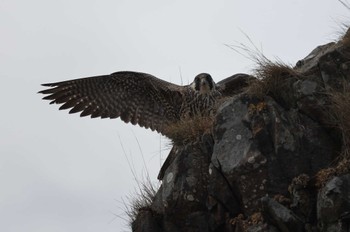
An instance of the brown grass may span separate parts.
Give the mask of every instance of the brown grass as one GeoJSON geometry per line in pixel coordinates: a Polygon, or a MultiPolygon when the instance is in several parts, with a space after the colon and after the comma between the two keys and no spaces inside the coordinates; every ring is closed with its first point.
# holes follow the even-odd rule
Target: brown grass
{"type": "Polygon", "coordinates": [[[341,150],[339,155],[336,160],[336,165],[319,171],[316,176],[316,187],[322,187],[328,181],[335,176],[338,176],[350,172],[350,85],[349,81],[343,80],[341,86],[341,88],[337,90],[335,89],[329,91],[330,104],[329,108],[331,124],[340,132],[342,141],[341,142],[341,150]]]}
{"type": "MultiPolygon", "coordinates": [[[[343,44],[344,46],[349,47],[350,45],[350,27],[349,23],[342,23],[341,26],[341,28],[343,32],[341,33],[342,35],[340,40],[343,44]]],[[[350,10],[350,3],[346,0],[338,0],[343,6],[349,10],[350,10]]]]}
{"type": "Polygon", "coordinates": [[[171,139],[174,144],[181,145],[186,144],[190,142],[198,141],[198,138],[201,138],[204,134],[211,133],[214,120],[214,117],[206,117],[198,116],[196,117],[179,121],[178,123],[172,124],[167,127],[166,133],[171,139]]]}
{"type": "Polygon", "coordinates": [[[348,25],[346,25],[347,30],[346,31],[343,36],[342,35],[341,42],[342,42],[344,46],[349,47],[350,47],[350,29],[348,25]]]}
{"type": "Polygon", "coordinates": [[[267,95],[271,95],[272,97],[279,98],[283,94],[290,88],[290,83],[288,80],[299,77],[299,74],[290,66],[281,62],[277,62],[275,63],[265,58],[262,60],[257,60],[258,67],[254,70],[255,76],[258,78],[252,82],[249,87],[247,93],[261,98],[267,95]]]}
{"type": "Polygon", "coordinates": [[[289,86],[288,79],[297,77],[300,75],[292,67],[279,60],[274,62],[269,59],[263,54],[262,50],[257,47],[248,35],[242,32],[245,36],[248,41],[248,46],[247,44],[239,43],[235,45],[225,45],[228,47],[256,64],[256,68],[253,70],[253,74],[257,79],[251,80],[247,89],[247,93],[253,96],[261,98],[267,95],[271,95],[273,97],[279,97],[289,86]]]}
{"type": "Polygon", "coordinates": [[[159,184],[155,184],[151,181],[147,167],[141,147],[139,142],[136,136],[135,137],[142,159],[144,166],[146,169],[146,175],[140,179],[137,175],[137,171],[132,160],[126,152],[123,143],[119,135],[119,141],[125,157],[128,163],[129,168],[138,187],[135,189],[135,193],[126,197],[121,202],[123,205],[122,210],[123,208],[124,214],[122,215],[115,215],[116,217],[126,221],[132,228],[132,224],[136,219],[140,211],[144,209],[150,209],[156,194],[159,188],[159,184]]]}
{"type": "Polygon", "coordinates": [[[138,215],[141,210],[150,210],[150,208],[152,204],[158,189],[158,187],[151,183],[150,179],[148,179],[144,182],[139,184],[141,185],[140,186],[138,190],[134,195],[127,197],[127,202],[129,203],[124,202],[125,210],[126,215],[128,216],[130,225],[135,221],[138,215]]]}

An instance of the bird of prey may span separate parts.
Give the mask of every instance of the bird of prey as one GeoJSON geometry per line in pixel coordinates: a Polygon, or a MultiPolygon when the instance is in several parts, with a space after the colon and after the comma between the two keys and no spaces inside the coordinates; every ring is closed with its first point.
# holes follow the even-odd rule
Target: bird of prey
{"type": "Polygon", "coordinates": [[[246,86],[251,76],[244,74],[237,74],[223,80],[216,84],[208,73],[202,73],[196,76],[191,84],[182,86],[165,81],[145,73],[125,71],[121,71],[107,75],[90,77],[45,84],[42,85],[50,88],[38,92],[47,95],[42,99],[51,100],[50,104],[54,103],[63,104],[59,109],[70,109],[69,113],[81,112],[80,117],[91,115],[91,118],[119,118],[127,123],[137,124],[142,127],[149,128],[158,132],[172,139],[173,134],[169,127],[170,125],[196,117],[206,117],[214,115],[217,109],[220,100],[231,96],[241,91],[242,87],[246,86]]]}

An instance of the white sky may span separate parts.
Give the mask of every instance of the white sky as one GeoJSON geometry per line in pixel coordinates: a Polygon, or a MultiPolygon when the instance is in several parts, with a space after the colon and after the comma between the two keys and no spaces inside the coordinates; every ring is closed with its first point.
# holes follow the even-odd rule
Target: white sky
{"type": "Polygon", "coordinates": [[[264,54],[272,58],[277,57],[293,65],[318,45],[334,40],[340,30],[338,25],[349,20],[349,12],[337,0],[293,0],[285,1],[275,0],[255,1],[239,0],[199,1],[177,0],[119,1],[65,0],[58,1],[48,0],[0,0],[0,97],[1,109],[0,132],[0,232],[66,232],[129,231],[122,219],[115,218],[114,214],[123,216],[121,199],[133,193],[137,186],[122,150],[121,140],[128,156],[133,162],[139,178],[148,170],[153,181],[157,184],[156,177],[160,168],[160,162],[167,154],[166,140],[153,131],[125,124],[119,120],[106,120],[84,118],[64,112],[42,100],[37,92],[42,89],[40,84],[125,70],[146,72],[172,82],[181,83],[180,68],[184,84],[191,82],[194,76],[201,72],[208,72],[217,81],[239,72],[249,72],[253,67],[252,62],[228,48],[223,44],[249,43],[242,31],[250,36],[257,46],[262,47],[264,54]],[[139,140],[147,168],[143,163],[137,140],[139,140]]]}

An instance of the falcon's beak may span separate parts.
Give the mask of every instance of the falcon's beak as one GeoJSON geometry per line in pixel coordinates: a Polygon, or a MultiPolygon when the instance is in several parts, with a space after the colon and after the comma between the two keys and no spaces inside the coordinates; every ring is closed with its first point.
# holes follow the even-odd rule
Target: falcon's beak
{"type": "Polygon", "coordinates": [[[206,93],[210,91],[210,87],[209,84],[206,79],[202,78],[204,79],[201,79],[200,86],[200,92],[202,93],[206,93]]]}

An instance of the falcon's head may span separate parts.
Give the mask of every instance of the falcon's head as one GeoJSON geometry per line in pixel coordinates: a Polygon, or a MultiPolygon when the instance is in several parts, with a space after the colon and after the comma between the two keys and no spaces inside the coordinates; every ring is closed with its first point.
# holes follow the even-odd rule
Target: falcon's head
{"type": "Polygon", "coordinates": [[[194,80],[190,85],[193,90],[197,91],[201,94],[204,94],[209,93],[214,90],[215,90],[215,83],[210,75],[206,73],[201,73],[196,76],[194,80]]]}

